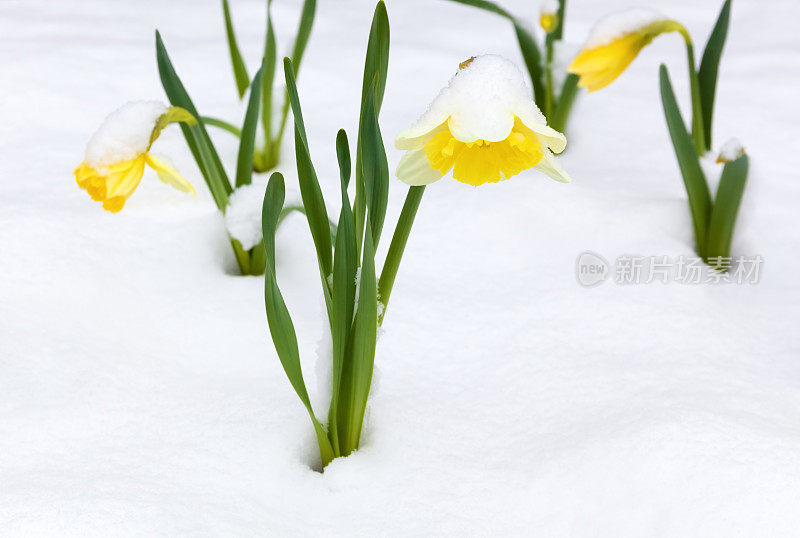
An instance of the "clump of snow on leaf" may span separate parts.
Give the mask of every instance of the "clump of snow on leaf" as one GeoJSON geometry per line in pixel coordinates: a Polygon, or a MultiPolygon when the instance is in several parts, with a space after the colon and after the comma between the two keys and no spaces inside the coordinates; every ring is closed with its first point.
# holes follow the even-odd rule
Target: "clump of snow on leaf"
{"type": "Polygon", "coordinates": [[[118,162],[132,159],[147,151],[153,129],[159,117],[167,112],[167,106],[158,101],[133,101],[127,103],[107,116],[100,126],[90,139],[85,150],[85,161],[89,167],[97,169],[118,162]]]}
{"type": "MultiPolygon", "coordinates": [[[[263,234],[262,229],[262,207],[267,185],[267,178],[258,177],[253,179],[251,184],[237,187],[229,198],[229,204],[226,209],[225,216],[225,224],[231,237],[238,240],[244,249],[249,250],[261,242],[263,234]]],[[[292,191],[287,191],[284,207],[297,204],[297,194],[292,191]]]]}
{"type": "Polygon", "coordinates": [[[261,213],[267,182],[266,178],[254,178],[251,184],[237,187],[229,198],[229,204],[226,209],[225,216],[225,223],[231,237],[239,241],[244,249],[249,250],[258,244],[262,238],[261,213]]]}
{"type": "Polygon", "coordinates": [[[649,24],[667,19],[664,15],[654,10],[643,8],[634,8],[611,14],[597,22],[591,31],[584,46],[585,49],[593,48],[605,45],[617,39],[640,30],[649,24]]]}
{"type": "Polygon", "coordinates": [[[473,142],[478,139],[494,142],[505,140],[513,128],[515,116],[519,116],[526,125],[545,124],[546,120],[533,101],[531,92],[520,69],[510,61],[498,55],[485,55],[466,61],[454,76],[412,128],[399,135],[397,143],[399,149],[405,149],[405,140],[415,138],[428,132],[445,121],[454,137],[463,142],[473,142]]]}
{"type": "Polygon", "coordinates": [[[718,162],[730,162],[737,159],[745,153],[742,143],[736,138],[730,138],[721,148],[718,157],[718,162]]]}

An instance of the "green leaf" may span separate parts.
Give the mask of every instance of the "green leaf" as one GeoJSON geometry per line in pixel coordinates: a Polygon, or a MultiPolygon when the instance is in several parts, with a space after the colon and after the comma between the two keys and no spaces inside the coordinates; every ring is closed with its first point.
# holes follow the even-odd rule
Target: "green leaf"
{"type": "Polygon", "coordinates": [[[251,86],[250,95],[243,123],[242,132],[240,139],[237,162],[236,183],[237,187],[250,184],[252,180],[256,130],[258,125],[262,80],[265,66],[262,62],[262,65],[256,73],[251,86]]]}
{"type": "Polygon", "coordinates": [[[325,203],[316,173],[313,166],[307,142],[306,133],[291,60],[284,57],[284,70],[288,92],[295,123],[295,144],[298,178],[303,203],[317,254],[323,286],[326,296],[326,304],[330,304],[327,278],[332,272],[332,250],[329,220],[325,203]]]}
{"type": "MultiPolygon", "coordinates": [[[[295,73],[299,73],[300,66],[311,32],[314,20],[316,8],[316,0],[306,0],[303,5],[297,33],[293,47],[291,58],[295,73]]],[[[267,138],[268,164],[277,164],[279,157],[279,152],[283,137],[290,107],[288,95],[286,93],[283,103],[277,133],[273,135],[271,131],[267,138]]],[[[271,48],[273,57],[275,48],[274,34],[270,23],[268,34],[267,46],[271,48]]],[[[271,120],[271,109],[270,116],[264,120],[265,129],[272,129],[271,120]]],[[[265,103],[268,99],[271,107],[272,99],[272,84],[270,84],[270,95],[265,97],[265,103]]]]}
{"type": "Polygon", "coordinates": [[[231,18],[229,6],[227,0],[222,0],[223,11],[224,15],[226,32],[232,66],[239,97],[241,99],[248,87],[250,80],[238,46],[231,18]]]}
{"type": "Polygon", "coordinates": [[[301,62],[308,43],[315,16],[316,6],[316,0],[305,0],[303,6],[299,23],[292,51],[291,58],[296,71],[299,72],[301,62]]]}
{"type": "MultiPolygon", "coordinates": [[[[180,125],[186,141],[219,209],[224,212],[228,202],[228,197],[232,190],[230,183],[217,153],[203,124],[200,122],[195,126],[180,125]]],[[[190,98],[173,67],[161,38],[160,33],[156,30],[156,53],[159,72],[162,85],[169,100],[172,105],[184,108],[197,118],[201,117],[190,98]]]]}
{"type": "Polygon", "coordinates": [[[372,228],[373,245],[378,246],[385,218],[386,209],[388,204],[389,172],[387,159],[378,121],[374,92],[369,91],[365,110],[362,146],[363,176],[365,191],[365,199],[372,228]]]}
{"type": "Polygon", "coordinates": [[[566,129],[571,109],[578,92],[578,83],[581,78],[577,75],[570,73],[565,79],[558,97],[557,103],[553,114],[549,121],[550,126],[557,131],[564,133],[566,129]]]}
{"type": "MultiPolygon", "coordinates": [[[[277,62],[277,48],[274,31],[271,19],[270,4],[272,3],[268,1],[267,10],[267,27],[264,51],[264,79],[261,92],[262,100],[262,125],[265,136],[265,154],[273,151],[273,127],[272,122],[274,81],[277,62]]],[[[271,155],[264,155],[268,162],[263,165],[266,167],[274,163],[270,161],[271,155]]]]}
{"type": "Polygon", "coordinates": [[[542,106],[546,99],[546,92],[543,81],[544,75],[541,52],[533,36],[518,22],[514,20],[514,26],[521,52],[530,77],[534,95],[534,99],[537,105],[542,106]]]}
{"type": "Polygon", "coordinates": [[[347,191],[347,186],[349,182],[350,168],[349,148],[344,130],[340,130],[337,139],[337,155],[339,159],[340,169],[342,209],[340,213],[334,253],[331,322],[333,369],[333,388],[329,414],[329,426],[330,436],[335,452],[341,455],[338,425],[338,408],[343,366],[347,349],[348,334],[350,334],[355,306],[356,272],[358,262],[356,248],[357,248],[352,211],[347,191]]]}
{"type": "Polygon", "coordinates": [[[225,121],[220,119],[207,116],[203,116],[199,119],[207,126],[211,126],[219,128],[228,132],[233,135],[237,137],[241,137],[241,129],[225,121]]]}
{"type": "Polygon", "coordinates": [[[346,133],[344,129],[340,129],[337,134],[336,144],[337,158],[339,164],[340,174],[340,181],[344,189],[347,189],[350,180],[351,172],[351,161],[349,145],[346,133]]]}
{"type": "Polygon", "coordinates": [[[367,204],[363,174],[364,158],[363,154],[367,114],[368,99],[373,99],[373,106],[375,110],[375,115],[379,115],[385,90],[388,67],[390,39],[390,30],[388,16],[384,2],[380,1],[376,6],[374,13],[368,41],[363,80],[356,154],[356,193],[354,203],[354,214],[359,253],[361,248],[367,204]]]}
{"type": "Polygon", "coordinates": [[[308,412],[315,430],[320,450],[323,467],[333,459],[334,453],[326,432],[314,414],[303,377],[296,334],[291,318],[277,283],[275,268],[275,237],[278,220],[283,206],[285,195],[284,181],[282,175],[276,172],[270,178],[265,195],[262,214],[262,226],[266,256],[265,281],[265,305],[269,328],[273,343],[282,366],[293,388],[308,412]]]}
{"type": "MultiPolygon", "coordinates": [[[[358,303],[345,361],[343,365],[339,416],[340,448],[343,457],[359,447],[361,431],[372,379],[377,335],[377,293],[374,260],[374,251],[371,234],[365,234],[360,278],[358,303]]],[[[369,228],[369,216],[366,223],[369,228]]]]}
{"type": "Polygon", "coordinates": [[[662,102],[668,127],[678,162],[688,195],[698,253],[701,257],[705,257],[706,237],[711,209],[711,201],[708,186],[692,139],[687,131],[679,110],[666,66],[662,64],[660,68],[660,85],[662,102]]]}
{"type": "Polygon", "coordinates": [[[710,221],[707,246],[705,256],[708,259],[716,257],[725,257],[729,256],[736,221],[747,178],[749,163],[748,155],[743,155],[735,160],[725,164],[714,202],[710,221]]]}
{"type": "Polygon", "coordinates": [[[705,150],[710,150],[712,146],[712,129],[714,105],[719,65],[729,26],[731,0],[726,0],[723,5],[714,28],[706,45],[701,61],[698,73],[705,139],[705,150]]]}
{"type": "Polygon", "coordinates": [[[504,17],[512,21],[516,19],[507,11],[495,3],[485,0],[450,0],[454,2],[478,8],[491,12],[504,17]]]}

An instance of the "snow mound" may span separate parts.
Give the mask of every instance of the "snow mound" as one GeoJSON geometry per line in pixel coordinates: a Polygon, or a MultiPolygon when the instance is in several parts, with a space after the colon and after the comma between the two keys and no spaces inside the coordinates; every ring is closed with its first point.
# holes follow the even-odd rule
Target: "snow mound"
{"type": "Polygon", "coordinates": [[[584,46],[585,50],[605,45],[619,38],[631,33],[635,32],[652,23],[666,19],[667,17],[655,10],[644,8],[634,8],[611,14],[597,22],[591,31],[584,46]]]}
{"type": "MultiPolygon", "coordinates": [[[[251,184],[241,186],[236,188],[229,198],[229,202],[225,214],[225,225],[231,237],[238,240],[245,249],[249,250],[258,244],[261,240],[263,235],[262,228],[262,206],[268,182],[266,177],[254,177],[251,184]]],[[[299,193],[288,189],[285,194],[284,207],[303,204],[299,193]]]]}
{"type": "Polygon", "coordinates": [[[167,112],[167,106],[158,101],[133,101],[127,103],[108,115],[100,126],[90,139],[85,150],[85,161],[90,167],[95,169],[110,165],[116,162],[132,159],[147,151],[151,134],[156,122],[161,115],[167,112]]]}
{"type": "Polygon", "coordinates": [[[262,240],[263,235],[261,221],[262,207],[268,181],[264,178],[254,178],[251,184],[237,187],[229,198],[229,204],[226,209],[225,216],[225,225],[231,237],[239,241],[244,249],[248,250],[254,247],[262,240]]]}

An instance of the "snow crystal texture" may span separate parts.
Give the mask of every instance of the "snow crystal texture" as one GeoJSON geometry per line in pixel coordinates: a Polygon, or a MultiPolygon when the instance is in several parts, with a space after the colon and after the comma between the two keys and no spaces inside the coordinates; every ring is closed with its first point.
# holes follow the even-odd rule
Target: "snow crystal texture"
{"type": "Polygon", "coordinates": [[[529,111],[535,109],[533,116],[538,123],[545,123],[543,115],[532,103],[532,96],[521,70],[512,62],[500,56],[489,54],[473,58],[467,66],[457,71],[448,84],[431,104],[427,111],[412,129],[420,134],[429,131],[449,117],[448,124],[454,137],[464,142],[470,142],[480,139],[488,141],[501,141],[508,137],[513,126],[515,114],[522,110],[529,111]]]}
{"type": "Polygon", "coordinates": [[[154,127],[159,117],[167,112],[167,108],[163,103],[156,101],[132,101],[124,105],[108,115],[100,126],[90,139],[85,150],[85,161],[91,168],[98,168],[134,158],[146,151],[154,127]]]}

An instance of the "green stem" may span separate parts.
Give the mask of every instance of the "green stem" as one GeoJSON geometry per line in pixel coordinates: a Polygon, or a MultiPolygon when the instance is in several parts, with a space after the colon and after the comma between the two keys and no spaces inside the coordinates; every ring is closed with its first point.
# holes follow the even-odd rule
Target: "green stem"
{"type": "Polygon", "coordinates": [[[411,186],[409,190],[397,224],[381,274],[378,285],[378,297],[384,308],[379,314],[378,325],[382,325],[389,299],[406,244],[424,191],[426,186],[411,186]]]}
{"type": "Polygon", "coordinates": [[[692,41],[686,29],[681,27],[680,32],[683,37],[686,44],[691,93],[692,109],[692,136],[698,155],[701,156],[705,154],[706,150],[701,97],[700,93],[699,78],[697,70],[695,66],[694,49],[692,41]]]}
{"type": "Polygon", "coordinates": [[[549,34],[546,40],[546,51],[545,74],[545,92],[544,115],[549,122],[554,112],[555,100],[553,76],[552,69],[554,54],[553,40],[549,34]]]}
{"type": "Polygon", "coordinates": [[[564,134],[566,128],[571,109],[578,92],[578,84],[580,77],[570,72],[565,79],[560,92],[555,109],[551,118],[549,118],[549,125],[554,129],[564,134]]]}

